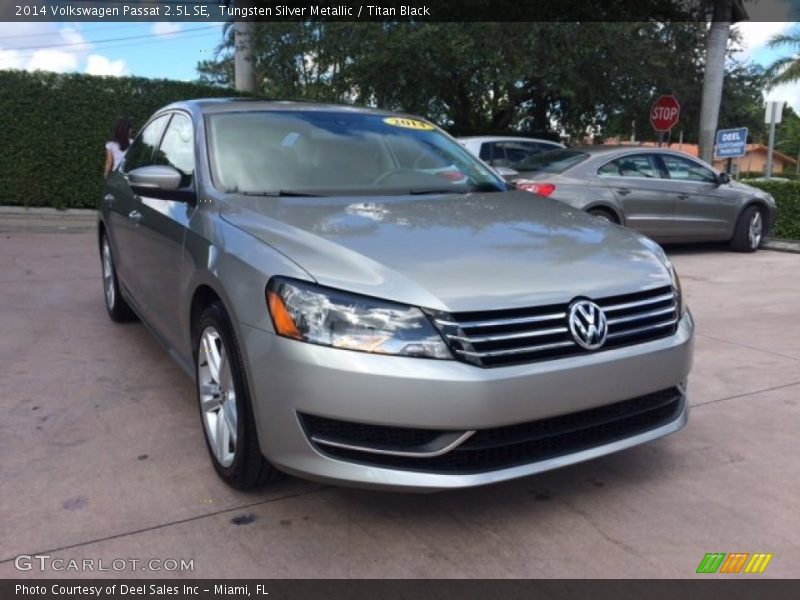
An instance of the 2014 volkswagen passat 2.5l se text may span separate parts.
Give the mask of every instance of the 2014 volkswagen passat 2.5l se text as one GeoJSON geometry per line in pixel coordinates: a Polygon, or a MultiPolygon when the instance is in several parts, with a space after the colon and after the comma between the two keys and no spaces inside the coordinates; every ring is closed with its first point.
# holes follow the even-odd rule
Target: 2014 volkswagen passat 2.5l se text
{"type": "Polygon", "coordinates": [[[500,177],[441,130],[420,118],[346,106],[240,100],[195,100],[173,104],[157,112],[139,133],[118,170],[109,176],[100,209],[98,238],[107,311],[115,322],[140,318],[196,383],[201,422],[211,461],[222,479],[240,489],[267,483],[284,472],[312,479],[370,487],[431,491],[499,482],[590,459],[665,436],[687,423],[687,380],[692,358],[693,322],[682,297],[678,276],[660,247],[642,235],[560,204],[509,189],[500,177]]]}

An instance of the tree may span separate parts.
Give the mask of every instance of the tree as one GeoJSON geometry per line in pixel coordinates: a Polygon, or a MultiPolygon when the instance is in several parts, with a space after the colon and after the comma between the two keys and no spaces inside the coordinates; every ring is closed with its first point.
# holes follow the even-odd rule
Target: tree
{"type": "MultiPolygon", "coordinates": [[[[655,96],[674,92],[682,101],[681,125],[692,139],[699,126],[699,100],[704,66],[705,24],[701,22],[648,22],[600,21],[579,23],[555,22],[369,22],[356,24],[344,22],[257,23],[253,31],[254,65],[261,95],[276,98],[353,103],[421,114],[457,134],[479,134],[521,132],[554,138],[565,136],[578,143],[590,131],[604,135],[629,135],[632,120],[640,138],[651,133],[647,111],[655,96]]],[[[215,59],[198,65],[202,81],[231,85],[233,32],[229,26],[215,59]]],[[[748,79],[746,70],[732,62],[728,66],[729,75],[748,79]]],[[[746,96],[734,89],[725,96],[736,97],[737,108],[746,96]]]]}
{"type": "Polygon", "coordinates": [[[715,135],[718,123],[724,78],[726,50],[730,33],[730,29],[733,7],[733,0],[714,0],[714,10],[707,41],[700,118],[699,141],[699,154],[701,159],[712,163],[715,135]]]}
{"type": "Polygon", "coordinates": [[[768,45],[771,49],[789,46],[793,51],[792,56],[783,57],[776,60],[766,70],[770,87],[784,83],[788,83],[800,80],[800,32],[793,33],[776,35],[771,38],[768,45]]]}

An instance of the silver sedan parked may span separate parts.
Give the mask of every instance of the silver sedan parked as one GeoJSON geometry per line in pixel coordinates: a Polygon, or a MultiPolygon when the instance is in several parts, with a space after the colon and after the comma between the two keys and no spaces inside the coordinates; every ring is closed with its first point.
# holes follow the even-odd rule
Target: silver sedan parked
{"type": "Polygon", "coordinates": [[[373,487],[432,490],[488,484],[593,458],[655,439],[680,429],[687,421],[687,378],[692,360],[693,320],[683,300],[677,275],[660,247],[640,234],[600,221],[557,202],[532,202],[529,193],[516,191],[440,129],[416,117],[339,106],[240,100],[183,101],[158,111],[138,134],[120,168],[109,177],[100,209],[98,237],[107,311],[115,322],[139,317],[195,382],[202,425],[212,464],[223,480],[240,489],[262,484],[285,472],[313,479],[373,487]]]}
{"type": "Polygon", "coordinates": [[[629,146],[593,146],[560,150],[535,155],[514,167],[517,173],[503,174],[520,188],[554,200],[558,200],[602,218],[631,227],[660,242],[729,241],[733,250],[746,252],[755,251],[769,231],[776,217],[776,205],[772,196],[761,190],[734,181],[725,173],[719,173],[706,163],[686,154],[664,148],[629,146]]]}

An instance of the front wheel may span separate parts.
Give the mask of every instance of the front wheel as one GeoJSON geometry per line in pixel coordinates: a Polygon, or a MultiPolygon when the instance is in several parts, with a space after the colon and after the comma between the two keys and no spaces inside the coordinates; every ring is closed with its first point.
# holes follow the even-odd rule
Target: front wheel
{"type": "Polygon", "coordinates": [[[737,222],[731,242],[731,247],[734,251],[743,252],[755,252],[762,242],[764,230],[764,218],[762,210],[756,206],[749,206],[741,213],[737,222]]]}
{"type": "Polygon", "coordinates": [[[619,224],[618,218],[609,210],[601,208],[594,208],[586,211],[591,215],[602,220],[615,224],[619,224]]]}
{"type": "Polygon", "coordinates": [[[197,334],[195,340],[196,381],[200,411],[207,447],[216,471],[225,482],[237,489],[244,490],[260,486],[279,477],[279,472],[261,455],[243,361],[228,316],[220,303],[215,302],[203,311],[196,328],[197,334]]]}
{"type": "Polygon", "coordinates": [[[105,303],[109,316],[112,320],[119,323],[132,321],[136,319],[136,315],[122,296],[120,292],[118,279],[116,271],[115,264],[108,237],[104,232],[101,238],[101,259],[103,283],[105,303]]]}

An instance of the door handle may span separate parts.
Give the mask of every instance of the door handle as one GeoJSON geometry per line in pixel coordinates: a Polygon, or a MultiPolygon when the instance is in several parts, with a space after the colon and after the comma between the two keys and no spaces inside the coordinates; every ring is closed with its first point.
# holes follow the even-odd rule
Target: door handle
{"type": "Polygon", "coordinates": [[[115,196],[113,194],[109,193],[104,196],[104,200],[110,202],[115,200],[115,196]]]}
{"type": "Polygon", "coordinates": [[[128,218],[132,221],[136,223],[140,222],[142,218],[142,214],[137,210],[133,210],[128,214],[128,218]]]}
{"type": "Polygon", "coordinates": [[[631,192],[631,190],[626,188],[617,188],[617,193],[624,196],[630,194],[631,192]]]}
{"type": "Polygon", "coordinates": [[[677,195],[678,199],[682,200],[686,200],[690,198],[690,195],[688,194],[682,193],[677,195]]]}

